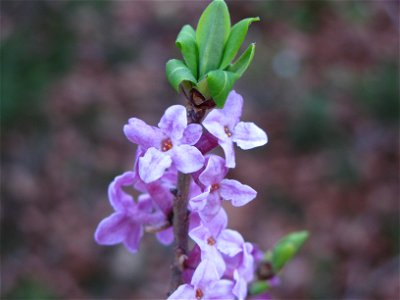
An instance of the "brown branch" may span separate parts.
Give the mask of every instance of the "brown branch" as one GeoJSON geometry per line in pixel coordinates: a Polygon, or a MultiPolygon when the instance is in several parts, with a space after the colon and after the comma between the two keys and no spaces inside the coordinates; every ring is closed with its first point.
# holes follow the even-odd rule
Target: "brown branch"
{"type": "MultiPolygon", "coordinates": [[[[179,172],[178,177],[176,190],[174,190],[175,198],[173,204],[173,221],[172,219],[174,236],[174,261],[172,267],[172,277],[170,290],[169,294],[176,290],[178,286],[183,283],[182,274],[185,268],[185,264],[188,254],[188,244],[189,238],[188,234],[189,224],[189,213],[188,208],[191,174],[184,174],[179,172]]],[[[195,103],[193,89],[188,97],[183,87],[181,86],[182,91],[188,100],[187,111],[188,123],[200,123],[207,111],[212,109],[216,106],[212,99],[199,104],[195,103]]],[[[195,145],[204,154],[217,146],[217,140],[210,135],[206,133],[204,133],[200,142],[195,145]]],[[[201,94],[197,91],[196,95],[201,94]]]]}
{"type": "Polygon", "coordinates": [[[184,264],[188,254],[188,234],[189,220],[188,203],[191,175],[189,174],[178,173],[177,192],[173,205],[173,219],[174,243],[174,250],[175,254],[174,261],[172,268],[172,279],[170,292],[172,292],[182,283],[182,272],[184,268],[184,264]]]}

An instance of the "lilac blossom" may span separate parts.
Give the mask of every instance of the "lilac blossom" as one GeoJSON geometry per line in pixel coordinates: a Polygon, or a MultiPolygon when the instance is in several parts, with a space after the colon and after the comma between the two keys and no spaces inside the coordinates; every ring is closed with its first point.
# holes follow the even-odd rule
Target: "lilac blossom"
{"type": "Polygon", "coordinates": [[[252,122],[241,122],[240,119],[242,112],[243,100],[242,96],[231,90],[223,109],[215,109],[207,115],[202,124],[208,131],[218,139],[218,143],[224,150],[226,161],[226,166],[229,168],[235,168],[235,158],[233,146],[234,141],[240,148],[245,150],[264,145],[268,140],[266,133],[252,122]]]}
{"type": "Polygon", "coordinates": [[[146,151],[144,155],[139,158],[138,167],[138,171],[139,175],[144,182],[148,183],[159,179],[170,166],[174,165],[178,171],[186,174],[194,172],[200,169],[203,165],[204,159],[201,153],[197,148],[193,146],[200,138],[202,133],[202,127],[198,124],[187,124],[186,110],[184,106],[179,105],[175,105],[168,108],[158,124],[158,127],[150,126],[141,120],[136,118],[131,118],[124,127],[124,132],[127,138],[132,142],[137,144],[146,151]]]}
{"type": "Polygon", "coordinates": [[[203,193],[190,199],[191,210],[200,211],[202,215],[211,218],[217,213],[221,206],[221,200],[230,200],[233,206],[239,207],[245,205],[256,197],[257,192],[249,186],[243,184],[236,180],[224,179],[228,171],[223,158],[215,155],[211,155],[207,157],[205,167],[199,175],[198,180],[204,189],[203,193]]]}
{"type": "Polygon", "coordinates": [[[123,186],[132,186],[134,182],[134,172],[126,172],[121,175],[116,177],[109,187],[108,194],[110,203],[114,209],[116,211],[108,217],[102,220],[98,226],[95,233],[95,239],[97,243],[104,245],[111,245],[123,243],[129,251],[133,253],[137,252],[143,233],[144,225],[154,225],[158,226],[166,221],[164,214],[160,211],[155,210],[151,198],[147,195],[140,196],[136,204],[133,198],[123,190],[123,186]]]}

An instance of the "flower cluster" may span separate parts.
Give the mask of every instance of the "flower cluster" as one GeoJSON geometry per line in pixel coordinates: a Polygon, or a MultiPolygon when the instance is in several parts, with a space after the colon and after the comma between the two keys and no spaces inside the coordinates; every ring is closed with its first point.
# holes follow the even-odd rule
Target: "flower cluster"
{"type": "Polygon", "coordinates": [[[233,90],[229,95],[223,109],[215,109],[209,112],[201,124],[188,124],[186,108],[178,104],[167,108],[157,127],[151,126],[136,118],[131,118],[124,127],[124,132],[128,140],[138,145],[134,169],[116,177],[109,187],[108,195],[110,203],[115,212],[100,222],[95,233],[95,239],[99,244],[108,245],[123,243],[132,254],[137,251],[144,232],[154,232],[161,243],[167,245],[172,243],[174,239],[172,227],[174,193],[176,189],[178,173],[191,174],[189,197],[189,235],[196,245],[187,255],[182,276],[184,284],[180,285],[169,297],[169,299],[246,299],[248,285],[254,278],[257,249],[250,243],[245,241],[239,232],[228,229],[228,217],[222,205],[222,201],[230,201],[233,206],[240,207],[255,199],[257,193],[254,189],[236,180],[225,178],[229,169],[235,167],[234,143],[242,149],[250,149],[267,143],[267,134],[253,123],[239,121],[242,113],[243,98],[233,90]],[[216,155],[198,146],[207,142],[210,138],[217,142],[224,152],[225,158],[216,155]],[[135,189],[141,193],[136,202],[126,190],[127,187],[135,189]]]}

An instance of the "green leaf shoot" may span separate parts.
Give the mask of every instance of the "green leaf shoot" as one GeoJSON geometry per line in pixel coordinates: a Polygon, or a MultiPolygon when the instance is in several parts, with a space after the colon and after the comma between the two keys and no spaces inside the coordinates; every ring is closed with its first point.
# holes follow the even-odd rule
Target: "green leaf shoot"
{"type": "Polygon", "coordinates": [[[267,281],[255,281],[251,283],[249,287],[249,291],[250,295],[257,295],[267,291],[270,287],[270,286],[267,281]]]}
{"type": "Polygon", "coordinates": [[[166,64],[166,75],[168,80],[175,90],[179,92],[179,87],[182,82],[188,81],[194,84],[198,83],[197,82],[191,71],[185,64],[183,61],[176,59],[170,59],[166,64]]]}
{"type": "Polygon", "coordinates": [[[190,25],[186,25],[182,27],[182,28],[177,37],[176,41],[176,45],[182,53],[184,60],[186,64],[196,79],[198,78],[198,51],[196,41],[196,34],[194,29],[190,25]]]}
{"type": "Polygon", "coordinates": [[[230,65],[226,70],[235,73],[239,77],[241,77],[245,71],[246,71],[252,60],[254,56],[256,44],[252,42],[242,55],[238,58],[236,62],[230,65]]]}
{"type": "Polygon", "coordinates": [[[210,71],[218,69],[221,62],[225,44],[228,38],[230,31],[230,15],[226,3],[222,0],[215,0],[210,3],[201,16],[198,23],[196,31],[196,40],[199,51],[199,80],[204,75],[210,71]]]}
{"type": "Polygon", "coordinates": [[[207,73],[207,82],[209,91],[211,96],[216,104],[217,107],[222,108],[226,101],[226,99],[234,84],[238,77],[235,73],[230,72],[221,70],[215,70],[207,73]]]}
{"type": "Polygon", "coordinates": [[[286,263],[290,261],[293,257],[300,249],[301,247],[308,238],[310,234],[306,231],[300,231],[298,232],[294,232],[287,235],[277,242],[272,251],[272,257],[271,259],[274,270],[277,273],[284,267],[286,263]]]}
{"type": "Polygon", "coordinates": [[[219,69],[225,69],[231,62],[235,57],[241,46],[247,34],[249,26],[253,22],[261,20],[258,16],[253,18],[247,18],[240,21],[233,26],[231,30],[227,41],[225,47],[222,61],[219,69]]]}
{"type": "Polygon", "coordinates": [[[231,29],[231,22],[228,8],[224,0],[213,0],[206,8],[200,17],[195,31],[190,25],[183,26],[178,35],[176,41],[176,45],[182,53],[183,60],[173,59],[167,62],[166,69],[167,79],[178,92],[181,85],[186,91],[195,88],[203,95],[206,100],[213,99],[218,108],[223,108],[227,97],[237,79],[241,77],[248,67],[254,56],[255,48],[255,44],[251,44],[235,62],[231,61],[235,59],[248,31],[250,24],[260,20],[258,17],[251,18],[247,18],[238,22],[231,29]]]}

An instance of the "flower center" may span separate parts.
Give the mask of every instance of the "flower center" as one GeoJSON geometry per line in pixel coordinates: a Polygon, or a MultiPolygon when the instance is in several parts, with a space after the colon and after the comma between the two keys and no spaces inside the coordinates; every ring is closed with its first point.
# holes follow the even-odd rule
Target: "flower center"
{"type": "Polygon", "coordinates": [[[232,135],[232,133],[228,127],[229,126],[225,126],[224,129],[225,132],[228,137],[231,137],[232,135]]]}
{"type": "Polygon", "coordinates": [[[215,183],[211,185],[211,190],[209,191],[213,192],[219,189],[220,185],[219,187],[219,184],[215,183]]]}
{"type": "Polygon", "coordinates": [[[171,139],[167,138],[168,139],[164,139],[161,144],[161,149],[164,153],[165,152],[171,149],[173,146],[171,139]]]}
{"type": "Polygon", "coordinates": [[[202,299],[203,295],[204,295],[201,289],[197,288],[199,289],[196,289],[195,294],[196,299],[198,300],[202,299]]]}
{"type": "Polygon", "coordinates": [[[215,245],[216,243],[215,239],[213,237],[209,237],[207,240],[207,244],[211,246],[215,245]]]}

